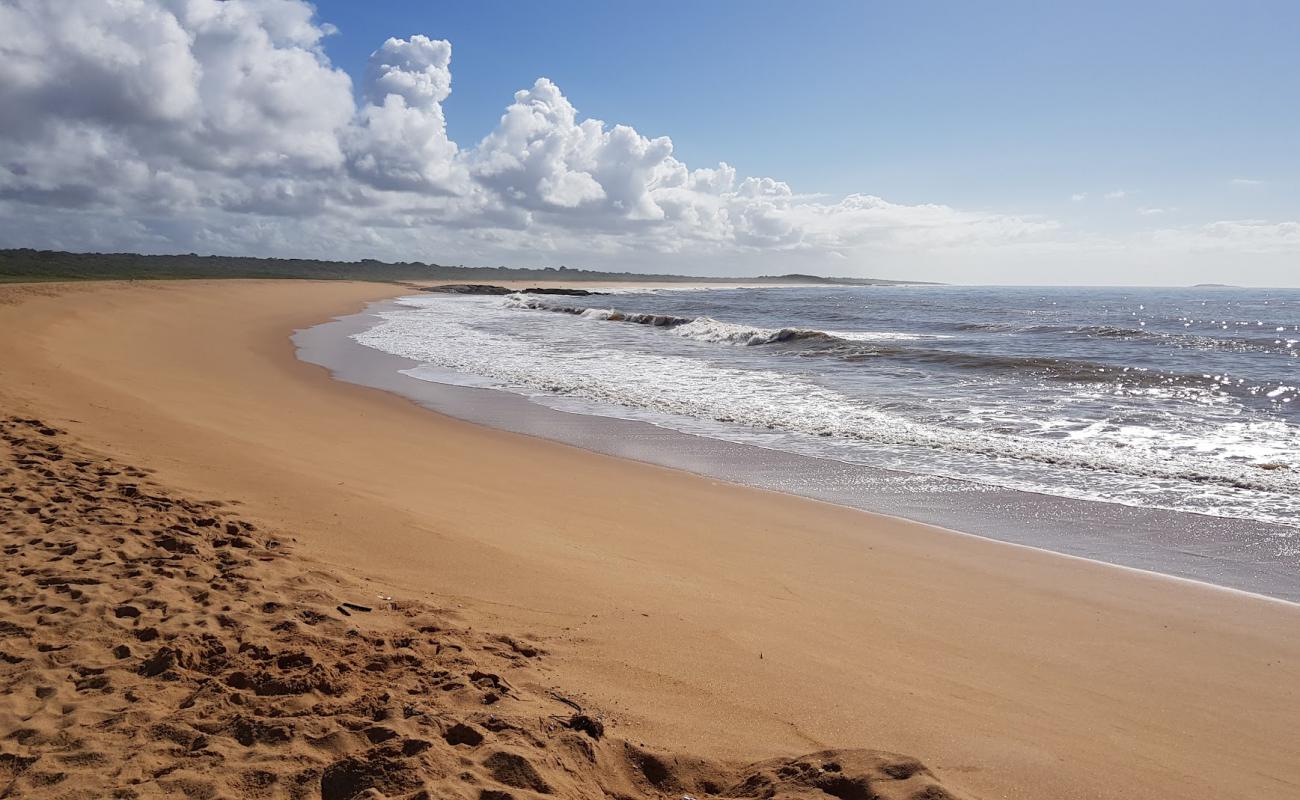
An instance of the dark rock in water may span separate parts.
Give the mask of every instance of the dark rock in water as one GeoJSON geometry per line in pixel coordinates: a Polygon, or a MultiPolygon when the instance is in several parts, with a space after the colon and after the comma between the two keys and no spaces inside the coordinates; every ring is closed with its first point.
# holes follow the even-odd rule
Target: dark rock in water
{"type": "Polygon", "coordinates": [[[483,284],[449,284],[444,285],[420,288],[423,292],[477,295],[505,295],[513,293],[513,290],[498,286],[483,284]]]}
{"type": "Polygon", "coordinates": [[[547,295],[584,296],[604,295],[609,293],[591,291],[582,289],[560,288],[544,288],[537,287],[520,290],[524,293],[547,295]]]}
{"type": "Polygon", "coordinates": [[[504,295],[516,293],[525,293],[547,295],[582,296],[602,295],[607,293],[581,289],[536,287],[519,290],[509,289],[505,287],[485,284],[448,284],[429,287],[422,287],[421,291],[436,293],[442,293],[476,295],[504,295]]]}

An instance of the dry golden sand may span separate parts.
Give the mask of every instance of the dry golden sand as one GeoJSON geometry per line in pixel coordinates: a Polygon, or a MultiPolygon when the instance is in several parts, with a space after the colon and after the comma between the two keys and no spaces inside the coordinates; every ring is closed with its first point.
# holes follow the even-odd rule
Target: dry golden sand
{"type": "Polygon", "coordinates": [[[549,795],[583,798],[721,794],[739,799],[772,796],[954,800],[915,759],[867,750],[829,751],[739,766],[651,751],[606,731],[600,714],[549,686],[545,651],[528,641],[466,628],[454,613],[375,592],[362,581],[340,579],[292,550],[291,540],[230,513],[225,502],[184,498],[151,482],[146,471],[88,451],[38,419],[0,418],[0,550],[7,562],[0,584],[0,708],[0,797],[99,798],[376,798],[501,800],[549,795]]]}
{"type": "MultiPolygon", "coordinates": [[[[546,650],[544,683],[575,692],[584,707],[601,710],[610,736],[709,764],[736,764],[842,747],[884,748],[918,757],[948,787],[984,797],[1103,798],[1243,798],[1300,796],[1300,611],[1294,606],[1002,544],[786,496],[746,489],[445,419],[394,396],[333,381],[320,369],[295,361],[287,333],[401,290],[374,284],[233,281],[0,288],[0,401],[7,412],[67,429],[73,443],[141,467],[176,496],[238,499],[237,515],[265,530],[292,531],[294,557],[325,579],[451,613],[459,627],[503,632],[546,650]]],[[[15,753],[24,745],[0,731],[0,752],[15,753]]]]}

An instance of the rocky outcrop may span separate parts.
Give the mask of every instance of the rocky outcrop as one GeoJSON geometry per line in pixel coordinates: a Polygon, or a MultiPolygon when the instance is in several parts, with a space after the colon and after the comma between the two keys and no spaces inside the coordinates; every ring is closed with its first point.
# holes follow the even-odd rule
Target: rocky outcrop
{"type": "Polygon", "coordinates": [[[474,295],[505,295],[519,293],[546,295],[579,296],[603,295],[608,293],[580,289],[564,288],[535,287],[523,289],[511,289],[499,286],[486,284],[449,284],[421,288],[423,292],[474,295]]]}

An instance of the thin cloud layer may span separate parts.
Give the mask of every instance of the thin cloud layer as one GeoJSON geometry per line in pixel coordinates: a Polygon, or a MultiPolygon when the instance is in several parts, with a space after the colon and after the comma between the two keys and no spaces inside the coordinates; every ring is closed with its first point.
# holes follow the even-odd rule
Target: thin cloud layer
{"type": "MultiPolygon", "coordinates": [[[[1028,253],[1061,245],[1063,226],[1046,218],[966,211],[936,204],[904,205],[862,193],[835,200],[800,195],[775,178],[739,176],[729,164],[693,169],[675,158],[672,140],[582,116],[557,85],[544,77],[516,93],[493,132],[466,147],[448,138],[443,104],[452,91],[452,44],[422,35],[388,39],[375,50],[359,87],[327,59],[321,43],[334,31],[302,0],[0,0],[0,237],[10,246],[215,252],[502,263],[549,263],[576,256],[591,266],[759,271],[787,266],[850,271],[899,256],[945,259],[957,252],[1028,253]]],[[[1289,235],[1234,231],[1228,238],[1289,240],[1289,235]]],[[[1197,229],[1191,235],[1199,245],[1219,234],[1197,229]]]]}

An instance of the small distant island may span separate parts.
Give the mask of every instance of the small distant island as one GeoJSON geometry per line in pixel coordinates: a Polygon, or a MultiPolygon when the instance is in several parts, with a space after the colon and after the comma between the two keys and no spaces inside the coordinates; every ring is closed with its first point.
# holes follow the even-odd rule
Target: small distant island
{"type": "Polygon", "coordinates": [[[1242,288],[1235,285],[1216,283],[1199,283],[1191,286],[1190,288],[1242,288]]]}
{"type": "Polygon", "coordinates": [[[857,286],[938,285],[928,282],[790,274],[771,276],[697,276],[619,272],[576,269],[565,266],[533,268],[451,266],[418,262],[384,262],[372,259],[348,262],[334,261],[183,254],[175,255],[147,255],[131,253],[78,253],[20,248],[0,250],[0,283],[13,282],[89,280],[145,280],[223,278],[262,278],[407,282],[454,281],[469,284],[489,284],[495,280],[590,282],[652,282],[675,283],[742,282],[764,284],[852,285],[857,286]]]}

